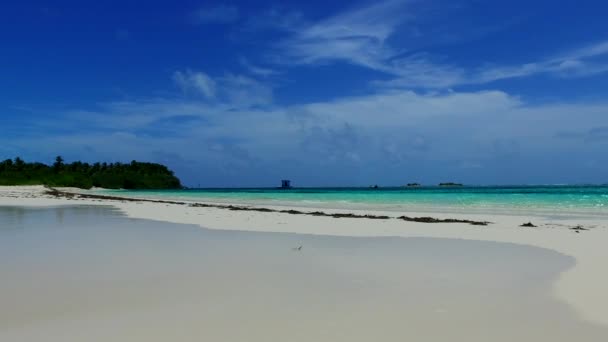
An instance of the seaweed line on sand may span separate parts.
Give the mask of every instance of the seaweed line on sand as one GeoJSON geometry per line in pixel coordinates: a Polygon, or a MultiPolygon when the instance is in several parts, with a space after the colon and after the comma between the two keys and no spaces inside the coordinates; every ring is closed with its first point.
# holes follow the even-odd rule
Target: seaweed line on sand
{"type": "Polygon", "coordinates": [[[356,218],[381,220],[396,219],[409,222],[432,223],[461,223],[479,226],[485,226],[491,223],[487,221],[479,221],[464,219],[457,219],[449,218],[443,219],[431,217],[414,217],[404,216],[394,217],[383,215],[373,215],[367,214],[363,215],[350,213],[328,213],[320,211],[308,212],[290,209],[291,210],[282,210],[259,207],[252,207],[233,205],[212,204],[202,203],[192,203],[177,201],[152,199],[132,198],[116,196],[92,194],[74,193],[58,190],[50,187],[44,192],[48,195],[65,198],[79,198],[109,200],[135,202],[148,202],[179,205],[186,205],[192,207],[213,208],[230,210],[235,211],[249,211],[273,213],[281,213],[297,215],[320,216],[338,218],[356,218]]]}

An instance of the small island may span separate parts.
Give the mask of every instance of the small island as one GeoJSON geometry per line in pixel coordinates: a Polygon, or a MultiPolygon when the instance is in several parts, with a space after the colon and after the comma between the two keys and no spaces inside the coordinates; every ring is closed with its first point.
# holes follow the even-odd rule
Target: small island
{"type": "Polygon", "coordinates": [[[419,183],[409,183],[405,186],[410,187],[418,187],[422,185],[419,183]]]}
{"type": "Polygon", "coordinates": [[[175,189],[182,188],[180,180],[165,166],[160,164],[134,161],[130,163],[113,163],[99,162],[91,164],[85,162],[77,161],[67,164],[60,155],[51,166],[37,162],[27,163],[20,158],[8,159],[0,162],[0,185],[43,185],[59,187],[73,187],[85,189],[96,187],[111,189],[175,189]]]}
{"type": "Polygon", "coordinates": [[[444,183],[440,183],[439,186],[455,187],[459,186],[463,186],[463,184],[459,183],[448,182],[444,183]]]}

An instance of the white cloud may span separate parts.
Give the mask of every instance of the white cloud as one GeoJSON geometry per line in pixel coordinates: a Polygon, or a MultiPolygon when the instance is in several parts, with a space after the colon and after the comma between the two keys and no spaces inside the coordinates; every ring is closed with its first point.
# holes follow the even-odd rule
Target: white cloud
{"type": "Polygon", "coordinates": [[[211,99],[215,98],[216,94],[216,85],[215,81],[206,74],[202,72],[196,72],[189,70],[184,71],[178,71],[174,72],[173,77],[174,82],[180,87],[183,91],[188,92],[193,90],[205,96],[206,98],[211,99]]]}
{"type": "Polygon", "coordinates": [[[239,19],[239,11],[237,7],[229,5],[217,5],[219,6],[201,8],[193,13],[193,18],[195,22],[199,24],[220,23],[233,23],[239,19]]]}
{"type": "MultiPolygon", "coordinates": [[[[72,111],[47,121],[37,119],[34,126],[24,123],[20,129],[20,137],[0,138],[0,145],[15,146],[32,154],[53,156],[58,153],[89,158],[120,160],[165,158],[170,155],[173,163],[183,170],[186,181],[196,180],[199,174],[189,170],[205,170],[206,184],[226,184],[227,175],[251,175],[254,180],[270,177],[273,182],[284,174],[297,174],[314,180],[318,166],[325,169],[317,181],[327,185],[357,182],[359,176],[366,182],[376,178],[399,185],[405,172],[442,178],[466,169],[480,177],[499,177],[500,172],[486,173],[487,168],[497,168],[522,159],[529,163],[540,157],[548,166],[538,164],[536,169],[548,167],[564,167],[557,164],[570,158],[557,158],[547,161],[548,156],[569,155],[596,161],[596,165],[607,165],[608,160],[602,150],[606,142],[608,103],[587,104],[561,103],[534,105],[527,104],[516,96],[498,90],[469,92],[421,92],[384,89],[372,94],[289,106],[272,105],[272,88],[247,76],[228,74],[211,79],[215,88],[215,98],[211,101],[202,93],[197,97],[165,98],[105,103],[94,109],[72,111]]],[[[189,71],[179,73],[177,78],[193,88],[196,83],[191,76],[204,73],[189,71]]],[[[501,182],[511,178],[503,179],[493,178],[490,182],[501,182]]]]}
{"type": "MultiPolygon", "coordinates": [[[[296,155],[303,158],[315,158],[314,154],[300,155],[302,144],[314,146],[314,150],[333,155],[356,155],[363,159],[402,148],[410,151],[433,148],[430,158],[438,159],[463,155],[473,161],[479,146],[490,145],[497,139],[515,139],[534,143],[537,147],[555,136],[556,132],[571,130],[583,131],[606,125],[605,115],[608,105],[559,105],[528,106],[517,98],[501,91],[457,92],[438,94],[424,94],[413,92],[386,91],[377,94],[285,107],[259,108],[253,109],[232,104],[210,103],[188,100],[160,100],[110,103],[101,111],[79,111],[77,115],[71,115],[70,120],[73,124],[101,134],[104,130],[119,132],[120,138],[143,139],[151,127],[162,130],[162,140],[170,139],[180,141],[185,145],[206,141],[236,141],[255,158],[289,158],[296,155]],[[182,123],[169,119],[186,115],[199,119],[182,123]],[[158,120],[166,120],[161,129],[157,124],[158,120]],[[575,119],[571,113],[578,113],[575,119]]],[[[248,80],[230,75],[230,82],[247,85],[248,80]]],[[[155,147],[162,150],[162,144],[155,147]]]]}

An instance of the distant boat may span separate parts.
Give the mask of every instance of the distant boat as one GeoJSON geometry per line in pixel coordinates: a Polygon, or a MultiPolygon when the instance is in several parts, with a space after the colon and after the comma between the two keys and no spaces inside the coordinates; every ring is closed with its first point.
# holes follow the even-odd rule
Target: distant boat
{"type": "Polygon", "coordinates": [[[290,189],[292,188],[291,183],[291,181],[289,180],[281,180],[281,185],[280,189],[290,189]]]}

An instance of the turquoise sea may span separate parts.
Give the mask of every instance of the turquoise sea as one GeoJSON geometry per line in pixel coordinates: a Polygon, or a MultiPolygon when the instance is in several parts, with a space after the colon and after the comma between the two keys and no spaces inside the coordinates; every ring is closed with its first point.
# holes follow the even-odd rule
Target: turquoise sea
{"type": "Polygon", "coordinates": [[[388,187],[376,189],[368,188],[295,188],[286,190],[274,188],[227,188],[170,190],[140,190],[136,191],[122,190],[104,190],[104,192],[129,196],[180,199],[184,200],[279,205],[283,204],[309,207],[354,208],[358,207],[401,210],[405,209],[484,210],[492,209],[505,211],[514,210],[559,210],[564,209],[583,210],[587,212],[608,212],[608,185],[596,186],[546,186],[473,186],[451,187],[388,187]]]}

